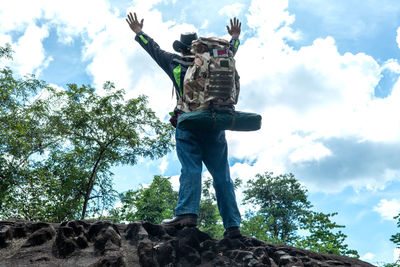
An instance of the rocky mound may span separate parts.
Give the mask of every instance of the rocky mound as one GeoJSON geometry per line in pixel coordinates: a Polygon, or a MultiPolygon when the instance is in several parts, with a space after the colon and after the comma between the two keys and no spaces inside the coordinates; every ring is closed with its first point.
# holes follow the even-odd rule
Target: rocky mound
{"type": "Polygon", "coordinates": [[[374,266],[365,262],[341,256],[316,253],[287,246],[271,244],[245,236],[239,239],[227,239],[217,240],[195,228],[187,228],[180,230],[140,221],[134,222],[128,225],[114,224],[108,221],[72,221],[59,224],[51,223],[40,223],[13,221],[0,221],[0,266],[99,266],[146,266],[150,267],[163,266],[304,266],[374,266]]]}

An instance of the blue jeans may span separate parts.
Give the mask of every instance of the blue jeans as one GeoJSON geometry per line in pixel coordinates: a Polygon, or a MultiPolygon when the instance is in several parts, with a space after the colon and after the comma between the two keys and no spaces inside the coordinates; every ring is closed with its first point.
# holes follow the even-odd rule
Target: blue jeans
{"type": "Polygon", "coordinates": [[[227,154],[227,144],[224,131],[207,132],[203,131],[185,131],[176,128],[176,147],[179,160],[182,166],[180,180],[180,187],[177,207],[175,209],[175,215],[190,214],[199,214],[199,209],[201,194],[202,161],[213,177],[213,185],[216,193],[218,209],[223,220],[224,227],[227,228],[234,226],[240,226],[241,218],[237,204],[232,180],[230,176],[227,154]]]}

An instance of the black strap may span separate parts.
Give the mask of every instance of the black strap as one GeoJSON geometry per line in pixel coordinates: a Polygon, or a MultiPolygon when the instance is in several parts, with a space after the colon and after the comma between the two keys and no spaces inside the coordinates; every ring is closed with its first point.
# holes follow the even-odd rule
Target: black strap
{"type": "Polygon", "coordinates": [[[173,61],[177,63],[185,66],[189,66],[193,65],[193,61],[189,62],[190,61],[179,60],[181,59],[174,58],[173,61]]]}
{"type": "Polygon", "coordinates": [[[230,112],[232,115],[232,123],[230,128],[232,131],[235,125],[236,120],[235,111],[231,110],[230,112]]]}
{"type": "Polygon", "coordinates": [[[217,125],[216,120],[216,114],[215,110],[211,110],[213,119],[213,130],[217,129],[216,128],[216,123],[217,125]]]}

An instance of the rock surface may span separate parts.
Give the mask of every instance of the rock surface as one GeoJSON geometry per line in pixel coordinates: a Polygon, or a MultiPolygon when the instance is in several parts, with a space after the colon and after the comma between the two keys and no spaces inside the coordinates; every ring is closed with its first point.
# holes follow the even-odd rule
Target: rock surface
{"type": "Polygon", "coordinates": [[[239,239],[227,239],[217,240],[195,228],[187,228],[180,230],[140,221],[130,223],[129,225],[115,224],[109,221],[72,221],[59,224],[53,223],[41,223],[14,221],[0,221],[0,266],[88,266],[92,267],[107,266],[143,266],[147,267],[168,266],[252,266],[256,267],[267,266],[279,267],[300,266],[308,267],[321,266],[374,266],[362,261],[341,256],[317,253],[282,245],[271,244],[245,236],[239,239]]]}

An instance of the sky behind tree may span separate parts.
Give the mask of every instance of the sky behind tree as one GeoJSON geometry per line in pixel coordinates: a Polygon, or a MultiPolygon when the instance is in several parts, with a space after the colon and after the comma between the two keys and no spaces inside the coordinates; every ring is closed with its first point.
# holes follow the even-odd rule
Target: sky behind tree
{"type": "MultiPolygon", "coordinates": [[[[400,6],[396,0],[274,0],[221,1],[165,0],[128,1],[122,0],[50,1],[4,0],[0,8],[0,46],[10,42],[15,52],[13,61],[5,62],[19,75],[31,73],[55,86],[65,88],[68,83],[91,84],[100,89],[105,81],[113,81],[117,88],[125,88],[129,97],[148,94],[150,105],[163,120],[168,121],[168,112],[174,108],[175,101],[171,96],[172,83],[167,76],[134,40],[135,36],[125,21],[126,13],[135,11],[144,21],[143,30],[158,42],[163,49],[173,53],[172,44],[183,32],[196,31],[199,36],[217,36],[230,39],[225,27],[231,17],[236,16],[242,21],[241,45],[236,56],[237,66],[241,79],[241,93],[236,110],[255,112],[263,114],[263,125],[261,130],[249,133],[227,132],[232,178],[239,177],[246,182],[257,174],[272,170],[275,174],[291,172],[309,191],[310,199],[316,210],[328,213],[337,212],[336,222],[347,227],[343,230],[348,236],[349,247],[358,251],[362,259],[372,263],[391,262],[399,253],[388,239],[398,230],[393,216],[400,212],[400,79],[400,6]]],[[[114,168],[116,189],[121,192],[149,183],[155,174],[171,175],[177,188],[180,166],[174,151],[162,159],[153,161],[143,160],[134,167],[125,166],[114,168]]],[[[244,195],[239,190],[237,194],[240,202],[244,195]]],[[[243,215],[246,207],[241,206],[243,215]]],[[[204,176],[210,176],[205,169],[204,176]]]]}

